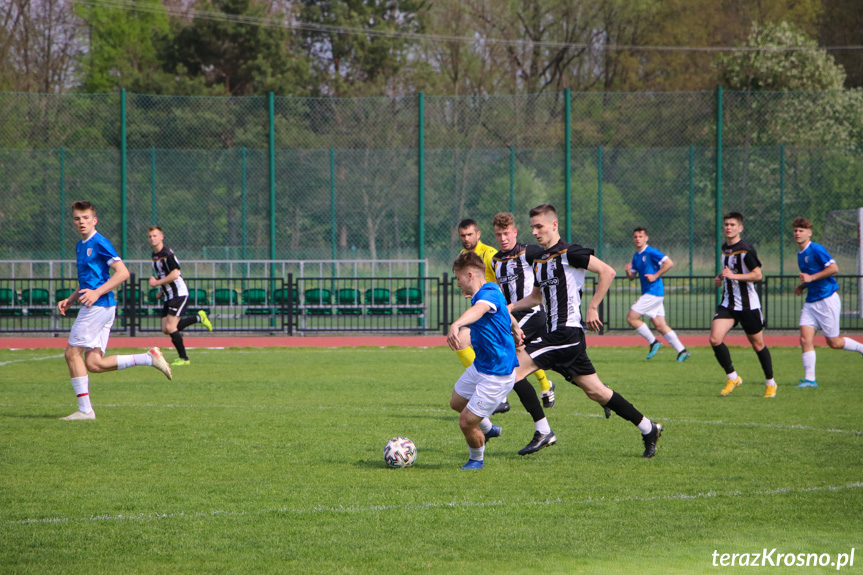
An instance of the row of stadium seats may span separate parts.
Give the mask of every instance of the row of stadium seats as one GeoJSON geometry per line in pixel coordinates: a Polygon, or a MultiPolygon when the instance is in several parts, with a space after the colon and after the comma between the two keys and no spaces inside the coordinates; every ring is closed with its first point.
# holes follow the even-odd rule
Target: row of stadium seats
{"type": "MultiPolygon", "coordinates": [[[[311,315],[331,315],[334,311],[339,314],[362,314],[365,306],[376,306],[364,309],[371,315],[388,315],[393,313],[392,308],[384,307],[392,304],[390,290],[385,288],[371,288],[364,292],[351,288],[338,289],[334,295],[328,288],[311,288],[304,291],[305,312],[311,315]]],[[[253,288],[243,290],[241,295],[236,289],[218,288],[213,291],[212,306],[240,306],[257,306],[245,309],[245,314],[269,314],[275,311],[264,306],[299,305],[297,291],[292,289],[289,298],[287,289],[276,289],[271,296],[265,289],[253,288]]],[[[20,295],[10,288],[0,288],[0,315],[21,315],[26,307],[30,315],[51,315],[57,302],[67,298],[73,292],[74,288],[64,288],[56,290],[53,304],[48,290],[43,288],[30,288],[22,290],[20,295]]],[[[423,305],[422,293],[418,288],[404,287],[396,290],[394,303],[399,306],[423,305]]],[[[209,293],[202,289],[190,289],[189,308],[204,309],[212,304],[209,293]]],[[[147,295],[147,305],[153,308],[153,314],[160,313],[162,301],[158,296],[160,288],[152,288],[147,295]]],[[[423,307],[398,307],[398,314],[420,314],[424,313],[423,307]]],[[[124,304],[124,293],[131,292],[128,288],[117,293],[118,306],[122,308],[124,304]]],[[[146,315],[148,310],[142,307],[138,311],[138,315],[146,315]]],[[[139,290],[135,290],[136,301],[141,302],[139,290]]],[[[294,313],[299,313],[299,307],[294,307],[294,313]]]]}

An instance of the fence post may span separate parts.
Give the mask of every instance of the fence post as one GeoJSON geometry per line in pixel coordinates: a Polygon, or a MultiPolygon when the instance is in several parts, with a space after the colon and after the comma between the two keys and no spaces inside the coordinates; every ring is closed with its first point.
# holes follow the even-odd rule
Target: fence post
{"type": "Polygon", "coordinates": [[[335,192],[335,163],[334,148],[330,147],[329,161],[330,185],[331,221],[331,251],[333,263],[332,274],[335,277],[335,260],[337,259],[336,240],[336,215],[335,192]]]}
{"type": "Polygon", "coordinates": [[[286,299],[288,307],[286,315],[288,324],[287,328],[287,332],[289,336],[293,335],[293,325],[294,321],[293,312],[293,299],[294,289],[293,274],[289,272],[288,277],[287,295],[285,297],[284,282],[283,285],[283,296],[281,305],[284,306],[286,299]]]}
{"type": "Polygon", "coordinates": [[[156,151],[155,147],[151,147],[151,195],[152,225],[157,225],[156,184],[156,151]]]}
{"type": "Polygon", "coordinates": [[[126,296],[125,301],[126,315],[128,319],[130,328],[130,337],[136,337],[137,301],[136,293],[140,293],[137,282],[136,274],[132,272],[126,284],[126,296]],[[130,294],[129,287],[131,287],[131,292],[130,294]]]}
{"type": "MultiPolygon", "coordinates": [[[[716,95],[716,123],[715,194],[715,234],[716,238],[715,257],[715,273],[718,275],[721,271],[721,253],[723,220],[722,219],[722,157],[723,153],[722,149],[723,111],[723,93],[722,86],[717,86],[716,95]]],[[[721,287],[716,288],[716,300],[717,306],[720,301],[721,295],[721,287]]]]}
{"type": "Polygon", "coordinates": [[[694,238],[694,146],[690,144],[689,149],[689,235],[689,263],[690,289],[692,289],[693,263],[694,252],[693,248],[694,238]]]}
{"type": "Polygon", "coordinates": [[[275,188],[276,184],[275,173],[275,137],[274,114],[274,92],[268,92],[268,120],[269,128],[268,132],[269,176],[270,222],[270,260],[276,260],[276,226],[275,203],[275,188]]]}
{"type": "Polygon", "coordinates": [[[120,94],[121,129],[120,132],[120,148],[121,156],[120,160],[121,190],[121,259],[127,259],[127,228],[128,224],[127,215],[127,120],[126,91],[123,87],[120,94]]]}
{"type": "Polygon", "coordinates": [[[61,205],[61,216],[60,220],[61,240],[60,252],[61,256],[61,264],[60,275],[64,276],[62,261],[66,259],[65,252],[65,235],[66,227],[65,220],[66,216],[65,181],[65,152],[64,147],[60,147],[60,183],[61,205]]]}
{"type": "Polygon", "coordinates": [[[571,203],[571,153],[572,149],[571,134],[571,89],[566,87],[565,94],[565,223],[565,240],[571,243],[571,214],[572,210],[571,203]]]}
{"type": "Polygon", "coordinates": [[[597,158],[598,174],[597,184],[598,186],[598,258],[603,260],[603,147],[598,145],[598,156],[597,158]]]}
{"type": "MultiPolygon", "coordinates": [[[[242,259],[247,261],[247,196],[246,171],[247,167],[246,162],[246,148],[242,147],[242,163],[241,186],[242,210],[242,259]]],[[[243,268],[245,277],[246,266],[244,264],[243,268]]]]}
{"type": "MultiPolygon", "coordinates": [[[[785,146],[783,143],[780,147],[780,217],[779,236],[780,258],[780,276],[784,276],[784,234],[785,230],[784,226],[785,220],[785,146]]],[[[780,282],[780,289],[782,289],[782,282],[780,282]]]]}
{"type": "Polygon", "coordinates": [[[424,277],[426,273],[424,261],[425,257],[425,188],[424,184],[425,180],[424,143],[424,93],[419,91],[418,96],[418,259],[420,260],[419,269],[419,276],[424,277]]]}
{"type": "Polygon", "coordinates": [[[444,272],[442,283],[442,305],[443,309],[441,317],[442,317],[442,334],[447,336],[449,323],[449,280],[448,273],[444,272]]]}
{"type": "Polygon", "coordinates": [[[509,203],[510,207],[510,212],[513,213],[515,212],[514,205],[514,146],[510,145],[509,148],[509,169],[510,195],[510,199],[509,203]]]}

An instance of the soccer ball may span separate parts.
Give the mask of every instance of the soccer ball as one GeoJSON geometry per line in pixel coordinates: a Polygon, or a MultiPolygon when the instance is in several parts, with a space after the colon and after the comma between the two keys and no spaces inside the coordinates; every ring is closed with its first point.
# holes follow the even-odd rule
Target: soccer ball
{"type": "Polygon", "coordinates": [[[388,441],[383,451],[383,458],[388,467],[397,468],[409,467],[415,462],[417,454],[416,446],[410,439],[403,437],[394,437],[388,441]]]}

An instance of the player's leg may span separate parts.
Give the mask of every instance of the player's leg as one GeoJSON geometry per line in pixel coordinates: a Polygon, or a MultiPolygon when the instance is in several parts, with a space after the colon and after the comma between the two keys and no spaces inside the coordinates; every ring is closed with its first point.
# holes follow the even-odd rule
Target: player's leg
{"type": "Polygon", "coordinates": [[[661,342],[658,341],[651,331],[648,325],[641,320],[641,317],[644,313],[644,308],[649,298],[642,296],[630,309],[627,314],[626,319],[627,323],[642,337],[647,341],[649,348],[647,359],[650,359],[655,356],[661,346],[661,342]]]}
{"type": "MultiPolygon", "coordinates": [[[[186,307],[188,300],[188,296],[180,296],[172,299],[166,303],[163,309],[162,326],[162,331],[170,337],[179,357],[171,363],[172,366],[183,365],[188,365],[190,362],[186,350],[180,326],[182,314],[186,307]]],[[[198,316],[190,316],[182,320],[192,319],[184,327],[198,321],[198,316]]]]}
{"type": "Polygon", "coordinates": [[[725,371],[726,375],[726,382],[721,394],[725,396],[729,394],[738,386],[742,384],[742,378],[740,378],[734,369],[729,350],[724,343],[724,338],[735,324],[735,318],[727,316],[728,312],[727,308],[719,307],[711,325],[711,331],[709,341],[718,362],[725,371]]]}
{"type": "Polygon", "coordinates": [[[662,315],[657,315],[651,319],[652,322],[656,330],[663,335],[666,340],[673,348],[677,353],[677,362],[682,362],[689,358],[690,355],[671,327],[665,322],[664,309],[662,315]]]}
{"type": "Polygon", "coordinates": [[[69,369],[71,382],[78,402],[78,410],[70,415],[61,419],[66,420],[84,420],[95,419],[95,412],[93,411],[89,395],[89,379],[84,360],[82,355],[84,351],[83,348],[67,345],[65,352],[65,359],[69,369]]]}
{"type": "MultiPolygon", "coordinates": [[[[92,407],[89,392],[89,378],[88,369],[93,362],[86,357],[94,347],[102,351],[106,348],[115,313],[115,308],[109,307],[90,306],[81,308],[71,330],[67,346],[64,354],[70,374],[71,380],[78,402],[78,411],[61,419],[68,420],[82,420],[95,419],[95,413],[92,407]]],[[[94,365],[93,371],[99,371],[98,365],[94,365]]]]}
{"type": "Polygon", "coordinates": [[[833,349],[841,349],[858,353],[863,354],[863,345],[856,341],[850,338],[840,336],[839,323],[841,315],[841,302],[836,292],[829,297],[816,303],[821,305],[823,317],[821,321],[821,328],[824,334],[828,344],[833,349]]]}
{"type": "MultiPolygon", "coordinates": [[[[476,393],[476,387],[479,374],[471,364],[455,384],[450,401],[450,407],[460,414],[459,421],[460,428],[465,436],[469,449],[469,460],[465,468],[482,468],[483,464],[485,436],[480,431],[481,443],[477,445],[477,440],[472,430],[465,431],[464,425],[468,425],[466,420],[463,424],[463,414],[470,411],[466,408],[470,400],[476,393]]],[[[481,417],[479,421],[471,422],[479,432],[481,417]]],[[[491,422],[485,417],[489,427],[491,422]]]]}
{"type": "Polygon", "coordinates": [[[760,309],[741,312],[741,324],[748,339],[760,362],[765,378],[765,398],[771,398],[775,397],[777,388],[774,376],[771,355],[763,340],[763,316],[760,309]]]}
{"type": "MultiPolygon", "coordinates": [[[[533,340],[538,337],[544,336],[546,332],[546,316],[544,311],[538,311],[522,319],[519,326],[523,329],[525,342],[533,340]]],[[[545,370],[538,369],[530,376],[537,381],[540,387],[540,396],[542,399],[543,408],[553,408],[555,401],[555,386],[547,377],[545,370]]]]}
{"type": "Polygon", "coordinates": [[[799,327],[800,333],[800,340],[802,355],[802,360],[804,375],[797,387],[817,387],[815,371],[816,365],[816,353],[814,345],[814,340],[816,333],[816,328],[811,325],[804,325],[802,322],[799,327]]]}
{"type": "Polygon", "coordinates": [[[662,432],[662,426],[647,418],[629,402],[619,394],[606,386],[595,373],[573,375],[571,376],[574,383],[583,390],[589,398],[608,408],[622,418],[634,424],[641,433],[644,446],[643,458],[652,458],[655,454],[656,444],[662,432]]]}
{"type": "MultiPolygon", "coordinates": [[[[522,384],[527,382],[525,378],[539,368],[524,346],[517,349],[518,365],[514,374],[517,380],[515,389],[525,407],[534,419],[535,429],[534,435],[530,442],[518,452],[521,456],[536,452],[545,447],[556,443],[556,437],[550,426],[542,408],[537,401],[535,406],[530,404],[530,399],[526,402],[520,391],[522,384]]],[[[533,392],[533,400],[536,401],[535,391],[532,387],[528,385],[533,392]]]]}

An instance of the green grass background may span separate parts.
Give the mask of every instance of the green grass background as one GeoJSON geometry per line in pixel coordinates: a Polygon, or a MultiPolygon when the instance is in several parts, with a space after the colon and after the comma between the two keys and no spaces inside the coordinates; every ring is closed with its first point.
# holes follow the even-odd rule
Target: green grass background
{"type": "MultiPolygon", "coordinates": [[[[602,379],[667,429],[654,460],[641,460],[641,437],[632,425],[615,416],[605,421],[600,408],[557,375],[557,405],[547,412],[559,444],[526,458],[515,454],[532,436],[533,424],[512,394],[513,411],[494,417],[504,434],[488,444],[484,471],[460,472],[468,451],[447,400],[462,369],[455,355],[446,349],[193,349],[191,366],[178,368],[173,382],[147,367],[90,376],[96,422],[59,422],[77,407],[60,350],[0,351],[0,573],[512,573],[674,573],[749,572],[751,568],[714,568],[712,553],[754,553],[773,548],[784,553],[848,553],[855,547],[855,563],[842,571],[863,573],[863,362],[858,354],[818,348],[818,389],[795,389],[801,370],[799,348],[772,349],[779,390],[776,400],[763,400],[763,377],[751,349],[731,348],[735,364],[745,383],[727,398],[718,397],[724,378],[709,348],[694,348],[692,360],[679,365],[668,348],[646,362],[643,349],[593,348],[590,353],[602,379]],[[418,445],[418,462],[410,469],[387,469],[382,462],[382,446],[394,435],[408,436],[418,445]]],[[[836,567],[769,567],[775,573],[827,573],[836,567]]]]}

